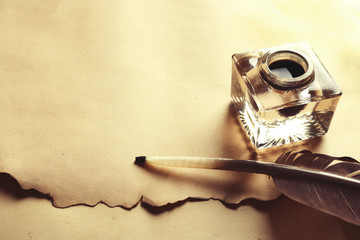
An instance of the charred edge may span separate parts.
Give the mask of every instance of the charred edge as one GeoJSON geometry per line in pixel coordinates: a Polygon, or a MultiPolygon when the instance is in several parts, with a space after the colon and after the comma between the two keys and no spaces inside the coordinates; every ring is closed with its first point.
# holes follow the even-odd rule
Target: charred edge
{"type": "Polygon", "coordinates": [[[51,200],[52,202],[52,197],[48,194],[43,193],[35,189],[23,189],[20,184],[14,177],[7,173],[1,172],[0,175],[0,192],[2,192],[16,199],[22,199],[30,197],[34,198],[51,200]]]}
{"type": "Polygon", "coordinates": [[[171,211],[186,204],[186,203],[197,202],[204,202],[211,201],[211,200],[220,202],[223,206],[229,209],[234,210],[238,209],[239,207],[246,206],[251,206],[260,211],[265,211],[268,207],[270,205],[274,202],[279,198],[284,196],[285,195],[281,195],[277,197],[277,198],[266,201],[258,199],[252,198],[250,198],[244,199],[237,203],[229,203],[221,199],[215,198],[205,198],[189,197],[185,199],[177,201],[172,203],[168,203],[164,205],[158,206],[153,205],[141,199],[141,207],[151,214],[155,215],[159,215],[165,212],[170,211],[171,211]]]}
{"type": "MultiPolygon", "coordinates": [[[[180,207],[189,202],[202,202],[212,200],[218,201],[223,204],[226,208],[232,209],[236,209],[240,207],[245,205],[252,206],[258,209],[262,209],[264,204],[265,205],[272,201],[265,201],[249,198],[251,199],[245,199],[237,203],[229,203],[223,200],[215,198],[205,198],[189,197],[185,199],[177,201],[172,203],[170,202],[164,205],[157,206],[144,199],[143,195],[135,204],[130,206],[118,205],[111,205],[102,200],[94,204],[80,203],[73,204],[66,206],[55,206],[53,197],[49,194],[43,193],[35,189],[23,189],[17,180],[11,175],[7,173],[0,172],[0,191],[13,197],[16,199],[32,198],[45,199],[49,200],[55,208],[64,209],[72,207],[79,206],[95,207],[100,204],[104,204],[106,206],[110,208],[116,208],[118,207],[129,211],[133,209],[139,205],[148,212],[155,215],[158,215],[163,213],[180,207]]],[[[147,158],[142,156],[137,158],[140,163],[144,163],[147,158]]]]}

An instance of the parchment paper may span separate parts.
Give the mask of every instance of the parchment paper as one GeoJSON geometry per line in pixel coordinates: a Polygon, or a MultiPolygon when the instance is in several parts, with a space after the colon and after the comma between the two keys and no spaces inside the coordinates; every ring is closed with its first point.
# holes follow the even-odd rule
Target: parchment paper
{"type": "Polygon", "coordinates": [[[49,201],[34,198],[14,199],[8,195],[0,194],[1,223],[0,227],[1,239],[5,240],[24,239],[147,239],[224,239],[299,240],[307,239],[346,240],[358,239],[360,229],[352,225],[325,214],[284,198],[270,202],[256,202],[254,206],[244,205],[235,210],[227,209],[220,203],[216,201],[187,203],[172,210],[163,212],[159,214],[149,212],[139,207],[126,211],[120,208],[110,208],[102,204],[92,208],[80,206],[63,209],[54,208],[49,201]]]}
{"type": "Polygon", "coordinates": [[[102,1],[1,1],[0,6],[0,74],[1,78],[0,99],[0,171],[9,173],[20,182],[23,188],[34,188],[44,193],[51,193],[55,206],[64,207],[81,203],[93,205],[101,201],[111,206],[133,207],[143,195],[144,201],[154,205],[162,205],[190,197],[219,199],[229,203],[236,203],[246,198],[273,199],[279,194],[267,176],[204,170],[170,169],[143,169],[132,164],[136,155],[178,155],[226,157],[274,161],[282,149],[259,153],[250,147],[233,114],[230,102],[231,54],[239,52],[303,40],[309,41],[328,70],[344,91],[327,136],[307,142],[297,147],[334,155],[345,155],[360,159],[357,137],[360,131],[357,127],[359,116],[359,41],[359,5],[352,2],[328,1],[225,1],[221,2],[203,1],[180,2],[158,1],[102,1]]]}

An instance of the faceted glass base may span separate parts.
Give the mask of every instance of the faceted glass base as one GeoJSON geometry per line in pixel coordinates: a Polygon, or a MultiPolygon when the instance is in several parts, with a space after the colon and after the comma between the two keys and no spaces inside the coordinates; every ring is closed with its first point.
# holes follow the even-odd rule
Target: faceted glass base
{"type": "MultiPolygon", "coordinates": [[[[304,109],[308,109],[308,111],[303,112],[303,114],[286,118],[271,119],[273,118],[259,120],[257,114],[249,105],[246,101],[239,101],[239,99],[233,99],[233,103],[238,115],[238,120],[243,126],[250,139],[254,146],[260,149],[267,148],[309,139],[323,135],[328,131],[332,116],[333,116],[334,112],[328,109],[319,109],[316,103],[312,103],[305,105],[303,105],[304,109]],[[312,111],[312,109],[317,109],[316,111],[312,111]]],[[[271,115],[280,115],[279,111],[275,111],[267,114],[271,115]]],[[[297,107],[293,107],[293,111],[298,111],[297,107]]],[[[290,111],[292,109],[286,109],[290,111]]]]}

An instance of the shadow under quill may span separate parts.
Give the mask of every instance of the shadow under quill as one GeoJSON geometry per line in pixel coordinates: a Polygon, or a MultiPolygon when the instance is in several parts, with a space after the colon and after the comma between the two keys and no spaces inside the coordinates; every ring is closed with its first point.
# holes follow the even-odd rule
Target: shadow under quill
{"type": "MultiPolygon", "coordinates": [[[[201,169],[202,174],[199,174],[199,169],[185,168],[168,168],[159,166],[155,166],[146,164],[140,164],[142,165],[137,165],[145,171],[151,174],[155,174],[160,177],[167,180],[169,184],[175,184],[195,185],[204,188],[210,189],[216,192],[217,191],[222,192],[227,191],[225,192],[233,191],[234,194],[241,195],[243,191],[241,187],[244,183],[249,175],[249,173],[234,172],[208,169],[201,169]],[[207,172],[211,172],[213,174],[203,174],[207,172]],[[233,182],[233,184],[229,185],[229,181],[233,182]],[[217,171],[218,173],[214,175],[214,171],[217,171]]],[[[190,199],[198,199],[190,196],[189,200],[190,199]]]]}

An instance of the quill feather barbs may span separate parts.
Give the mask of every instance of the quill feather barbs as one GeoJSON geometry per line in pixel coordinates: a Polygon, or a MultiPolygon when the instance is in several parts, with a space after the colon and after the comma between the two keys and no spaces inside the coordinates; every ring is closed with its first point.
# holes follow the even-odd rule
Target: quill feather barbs
{"type": "Polygon", "coordinates": [[[314,154],[308,151],[303,151],[298,153],[285,153],[280,156],[275,163],[264,162],[248,160],[241,160],[218,158],[176,157],[137,157],[135,162],[139,164],[144,163],[166,166],[215,169],[266,174],[272,177],[275,184],[282,193],[297,201],[343,219],[356,225],[360,225],[360,163],[350,157],[337,158],[321,154],[314,154]]]}
{"type": "Polygon", "coordinates": [[[316,179],[310,178],[293,178],[273,177],[274,182],[280,191],[291,198],[302,203],[325,212],[329,214],[337,216],[356,225],[360,225],[360,164],[352,158],[337,158],[319,154],[313,154],[306,151],[299,153],[285,154],[279,157],[276,163],[290,165],[299,167],[309,169],[315,172],[325,172],[336,175],[342,176],[347,180],[356,184],[346,184],[346,182],[336,180],[332,181],[323,180],[320,178],[316,179]]]}

